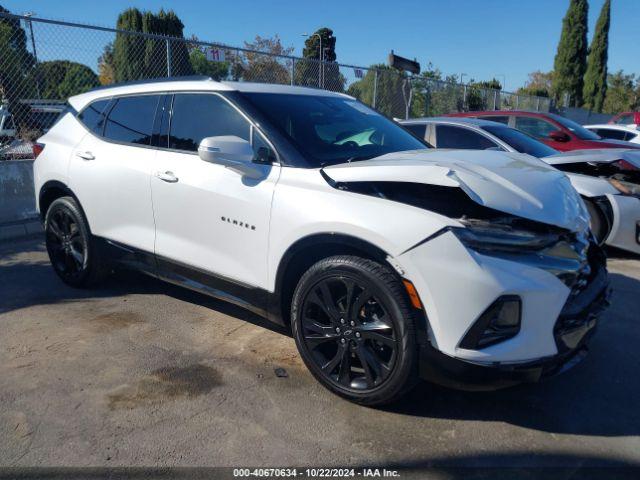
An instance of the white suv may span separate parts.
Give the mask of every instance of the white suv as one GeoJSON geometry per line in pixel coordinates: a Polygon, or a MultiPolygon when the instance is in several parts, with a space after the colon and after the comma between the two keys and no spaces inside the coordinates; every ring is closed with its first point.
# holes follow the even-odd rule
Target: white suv
{"type": "Polygon", "coordinates": [[[584,205],[564,174],[527,155],[492,151],[436,151],[396,124],[348,96],[314,89],[260,84],[216,82],[203,78],[139,83],[99,89],[69,99],[69,109],[36,146],[35,181],[38,205],[45,224],[47,249],[56,272],[68,285],[91,285],[116,264],[130,266],[160,278],[233,302],[290,328],[302,357],[312,374],[329,389],[353,401],[374,406],[392,401],[408,390],[419,377],[469,388],[494,387],[537,378],[560,370],[582,353],[608,295],[605,258],[592,240],[584,205]]]}

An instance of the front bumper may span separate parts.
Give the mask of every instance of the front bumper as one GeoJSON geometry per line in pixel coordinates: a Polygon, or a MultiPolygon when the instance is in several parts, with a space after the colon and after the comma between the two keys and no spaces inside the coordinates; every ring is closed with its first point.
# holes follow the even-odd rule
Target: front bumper
{"type": "Polygon", "coordinates": [[[610,289],[606,270],[603,266],[593,276],[588,286],[578,294],[569,298],[555,324],[553,331],[557,354],[532,361],[517,363],[504,363],[482,364],[464,360],[447,355],[434,348],[428,342],[420,347],[420,375],[423,379],[449,387],[465,390],[492,390],[522,383],[536,382],[543,378],[563,373],[579,363],[587,355],[587,344],[596,329],[599,315],[609,304],[610,289]]]}
{"type": "Polygon", "coordinates": [[[607,197],[611,205],[613,213],[613,222],[611,231],[605,241],[606,244],[611,246],[629,251],[633,253],[640,254],[640,199],[630,196],[609,194],[607,197]]]}

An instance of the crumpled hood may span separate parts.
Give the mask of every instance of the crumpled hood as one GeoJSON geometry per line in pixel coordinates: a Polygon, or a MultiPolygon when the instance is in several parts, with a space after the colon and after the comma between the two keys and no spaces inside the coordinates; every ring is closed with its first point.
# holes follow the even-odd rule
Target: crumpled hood
{"type": "Polygon", "coordinates": [[[584,230],[589,224],[588,215],[581,199],[564,173],[531,156],[517,153],[492,151],[454,150],[443,151],[434,149],[391,153],[373,159],[325,167],[323,171],[332,180],[338,182],[396,182],[419,183],[462,188],[471,199],[484,206],[510,214],[576,231],[584,230]]]}
{"type": "Polygon", "coordinates": [[[640,168],[640,150],[629,150],[613,148],[605,149],[593,149],[577,150],[565,152],[543,158],[544,161],[552,165],[572,163],[588,162],[593,163],[609,163],[620,160],[624,160],[640,168]]]}

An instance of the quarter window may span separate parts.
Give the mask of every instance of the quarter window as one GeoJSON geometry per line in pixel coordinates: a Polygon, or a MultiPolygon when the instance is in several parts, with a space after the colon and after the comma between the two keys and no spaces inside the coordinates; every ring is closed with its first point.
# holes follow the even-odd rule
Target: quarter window
{"type": "Polygon", "coordinates": [[[177,94],[174,98],[170,125],[169,148],[196,152],[200,141],[204,138],[214,136],[235,136],[250,141],[250,125],[240,113],[225,100],[214,94],[177,94]]]}
{"type": "Polygon", "coordinates": [[[144,95],[140,96],[123,97],[116,99],[114,105],[109,112],[105,127],[104,134],[106,138],[120,142],[146,145],[150,145],[156,109],[160,95],[144,95]]]}
{"type": "Polygon", "coordinates": [[[437,125],[436,129],[437,139],[437,148],[443,148],[466,149],[477,149],[482,150],[490,148],[499,148],[498,145],[482,135],[465,128],[445,125],[437,125]]]}
{"type": "Polygon", "coordinates": [[[556,126],[542,119],[531,117],[516,116],[515,127],[524,132],[537,138],[548,138],[550,133],[553,131],[560,130],[556,126]]]}
{"type": "Polygon", "coordinates": [[[102,135],[102,132],[107,111],[107,107],[110,103],[110,99],[99,100],[92,103],[83,110],[78,116],[78,118],[89,130],[98,135],[102,135]]]}

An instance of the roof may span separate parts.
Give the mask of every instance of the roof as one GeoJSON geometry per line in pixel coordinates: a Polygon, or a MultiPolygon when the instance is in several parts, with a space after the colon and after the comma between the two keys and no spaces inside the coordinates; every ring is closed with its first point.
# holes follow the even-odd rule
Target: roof
{"type": "Polygon", "coordinates": [[[488,116],[492,115],[497,116],[520,115],[533,116],[538,116],[542,117],[552,115],[548,112],[535,111],[523,110],[488,110],[484,111],[457,112],[444,115],[450,117],[462,117],[482,115],[483,116],[488,116]]]}
{"type": "Polygon", "coordinates": [[[639,129],[631,125],[619,124],[610,124],[596,124],[582,125],[586,128],[603,128],[614,130],[626,131],[630,132],[637,133],[639,129]]]}
{"type": "Polygon", "coordinates": [[[347,95],[313,88],[285,85],[279,85],[263,83],[216,81],[209,77],[203,76],[188,76],[186,77],[173,77],[135,81],[99,87],[85,93],[69,98],[69,102],[75,109],[80,109],[93,100],[114,96],[131,94],[178,91],[231,91],[252,92],[283,93],[303,95],[337,96],[351,98],[347,95]]]}
{"type": "Polygon", "coordinates": [[[490,121],[490,120],[481,119],[466,117],[425,117],[421,118],[400,121],[401,124],[423,124],[430,123],[468,125],[479,127],[488,126],[497,126],[495,125],[505,126],[503,123],[490,121]]]}

